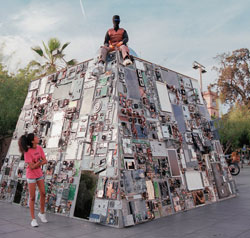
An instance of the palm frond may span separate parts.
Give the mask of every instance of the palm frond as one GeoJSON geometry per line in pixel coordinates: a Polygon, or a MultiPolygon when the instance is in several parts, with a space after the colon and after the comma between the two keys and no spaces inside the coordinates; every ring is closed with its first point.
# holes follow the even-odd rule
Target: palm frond
{"type": "Polygon", "coordinates": [[[60,48],[61,44],[59,40],[60,39],[54,38],[50,38],[48,42],[49,51],[52,53],[52,51],[56,50],[60,48]]]}
{"type": "Polygon", "coordinates": [[[32,48],[30,48],[42,57],[44,56],[43,49],[42,51],[41,47],[37,46],[32,48]]]}
{"type": "Polygon", "coordinates": [[[45,41],[42,41],[45,51],[49,59],[51,59],[51,53],[48,48],[44,42],[45,41]]]}
{"type": "Polygon", "coordinates": [[[70,43],[71,42],[66,42],[68,43],[65,43],[62,47],[60,51],[62,52],[70,43]]]}
{"type": "Polygon", "coordinates": [[[77,64],[77,61],[74,59],[73,59],[69,61],[68,60],[67,65],[72,66],[77,64]]]}
{"type": "Polygon", "coordinates": [[[28,67],[31,67],[36,66],[41,67],[41,63],[40,63],[37,61],[33,60],[29,62],[28,67]]]}

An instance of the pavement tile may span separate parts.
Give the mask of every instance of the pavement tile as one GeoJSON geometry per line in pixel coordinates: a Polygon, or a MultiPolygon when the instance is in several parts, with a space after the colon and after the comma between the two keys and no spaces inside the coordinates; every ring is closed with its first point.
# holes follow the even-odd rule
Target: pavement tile
{"type": "Polygon", "coordinates": [[[0,230],[2,233],[6,233],[11,232],[23,230],[26,228],[24,227],[13,223],[10,223],[6,224],[0,225],[0,230]]]}
{"type": "Polygon", "coordinates": [[[250,229],[246,231],[232,238],[249,238],[250,236],[250,229]]]}
{"type": "MultiPolygon", "coordinates": [[[[52,230],[44,231],[41,232],[46,235],[51,235],[58,238],[69,238],[86,234],[84,230],[80,228],[77,229],[77,228],[72,229],[69,225],[68,227],[63,227],[52,230]]],[[[89,233],[91,232],[87,232],[87,234],[89,233]]]]}
{"type": "MultiPolygon", "coordinates": [[[[10,222],[4,219],[0,219],[0,226],[3,225],[10,223],[10,222]]],[[[2,217],[2,214],[1,215],[2,217]]]]}
{"type": "Polygon", "coordinates": [[[44,238],[45,236],[45,235],[34,230],[35,229],[37,228],[29,228],[31,229],[20,230],[22,231],[10,232],[5,234],[1,234],[0,238],[44,238]]]}

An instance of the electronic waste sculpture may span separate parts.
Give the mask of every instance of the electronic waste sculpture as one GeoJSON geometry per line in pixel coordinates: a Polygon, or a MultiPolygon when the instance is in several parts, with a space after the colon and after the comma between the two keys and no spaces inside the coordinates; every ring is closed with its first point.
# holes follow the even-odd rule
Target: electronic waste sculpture
{"type": "MultiPolygon", "coordinates": [[[[40,138],[49,163],[43,167],[46,187],[46,211],[72,217],[77,217],[98,223],[119,228],[133,225],[197,207],[235,196],[235,184],[228,170],[221,146],[202,97],[197,80],[135,57],[132,65],[124,67],[119,53],[113,52],[108,55],[105,72],[96,76],[92,75],[95,60],[87,61],[53,74],[32,81],[14,133],[12,141],[0,175],[0,199],[28,207],[28,193],[25,175],[25,163],[18,150],[17,142],[19,137],[26,132],[35,132],[40,138]]],[[[36,200],[40,197],[37,191],[36,200]]]]}

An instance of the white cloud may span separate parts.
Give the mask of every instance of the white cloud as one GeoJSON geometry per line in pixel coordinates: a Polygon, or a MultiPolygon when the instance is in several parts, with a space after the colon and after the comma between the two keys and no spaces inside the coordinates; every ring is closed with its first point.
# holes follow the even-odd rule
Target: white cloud
{"type": "Polygon", "coordinates": [[[2,47],[2,52],[0,52],[4,55],[3,62],[7,67],[7,69],[11,72],[16,72],[18,68],[24,67],[26,66],[28,62],[32,59],[36,59],[36,57],[30,48],[34,43],[33,41],[27,38],[19,36],[7,35],[9,36],[4,36],[0,37],[0,44],[2,47]]]}
{"type": "MultiPolygon", "coordinates": [[[[97,37],[91,36],[93,37],[83,36],[80,36],[70,39],[70,44],[65,50],[66,59],[69,60],[73,58],[77,60],[79,62],[87,60],[94,57],[97,53],[98,49],[100,46],[100,39],[97,37]]],[[[63,39],[62,40],[64,43],[63,39]]]]}
{"type": "Polygon", "coordinates": [[[58,28],[62,22],[62,18],[57,15],[55,15],[53,11],[49,7],[44,4],[31,4],[17,14],[11,16],[12,21],[13,25],[17,27],[17,29],[21,31],[22,32],[28,32],[29,34],[36,33],[50,32],[51,31],[57,26],[58,28]]]}

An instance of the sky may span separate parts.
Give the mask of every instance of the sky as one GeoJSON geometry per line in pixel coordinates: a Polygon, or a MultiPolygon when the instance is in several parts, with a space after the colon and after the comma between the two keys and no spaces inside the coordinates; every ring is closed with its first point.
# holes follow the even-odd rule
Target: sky
{"type": "Polygon", "coordinates": [[[219,54],[242,48],[250,48],[250,1],[242,0],[134,0],[26,0],[0,0],[1,5],[0,12],[0,47],[6,63],[9,70],[14,72],[17,68],[25,66],[31,60],[40,58],[30,48],[38,45],[42,47],[42,41],[47,42],[50,37],[57,37],[62,43],[71,42],[65,51],[66,59],[77,59],[79,63],[95,56],[99,47],[103,44],[105,34],[108,29],[112,27],[112,16],[118,14],[121,19],[120,27],[125,28],[129,36],[129,47],[133,49],[140,58],[152,62],[197,79],[200,73],[192,68],[193,61],[197,61],[206,67],[207,73],[202,75],[204,88],[216,80],[217,74],[212,68],[218,64],[214,57],[219,54]],[[81,6],[80,1],[82,2],[83,10],[81,6]]]}

